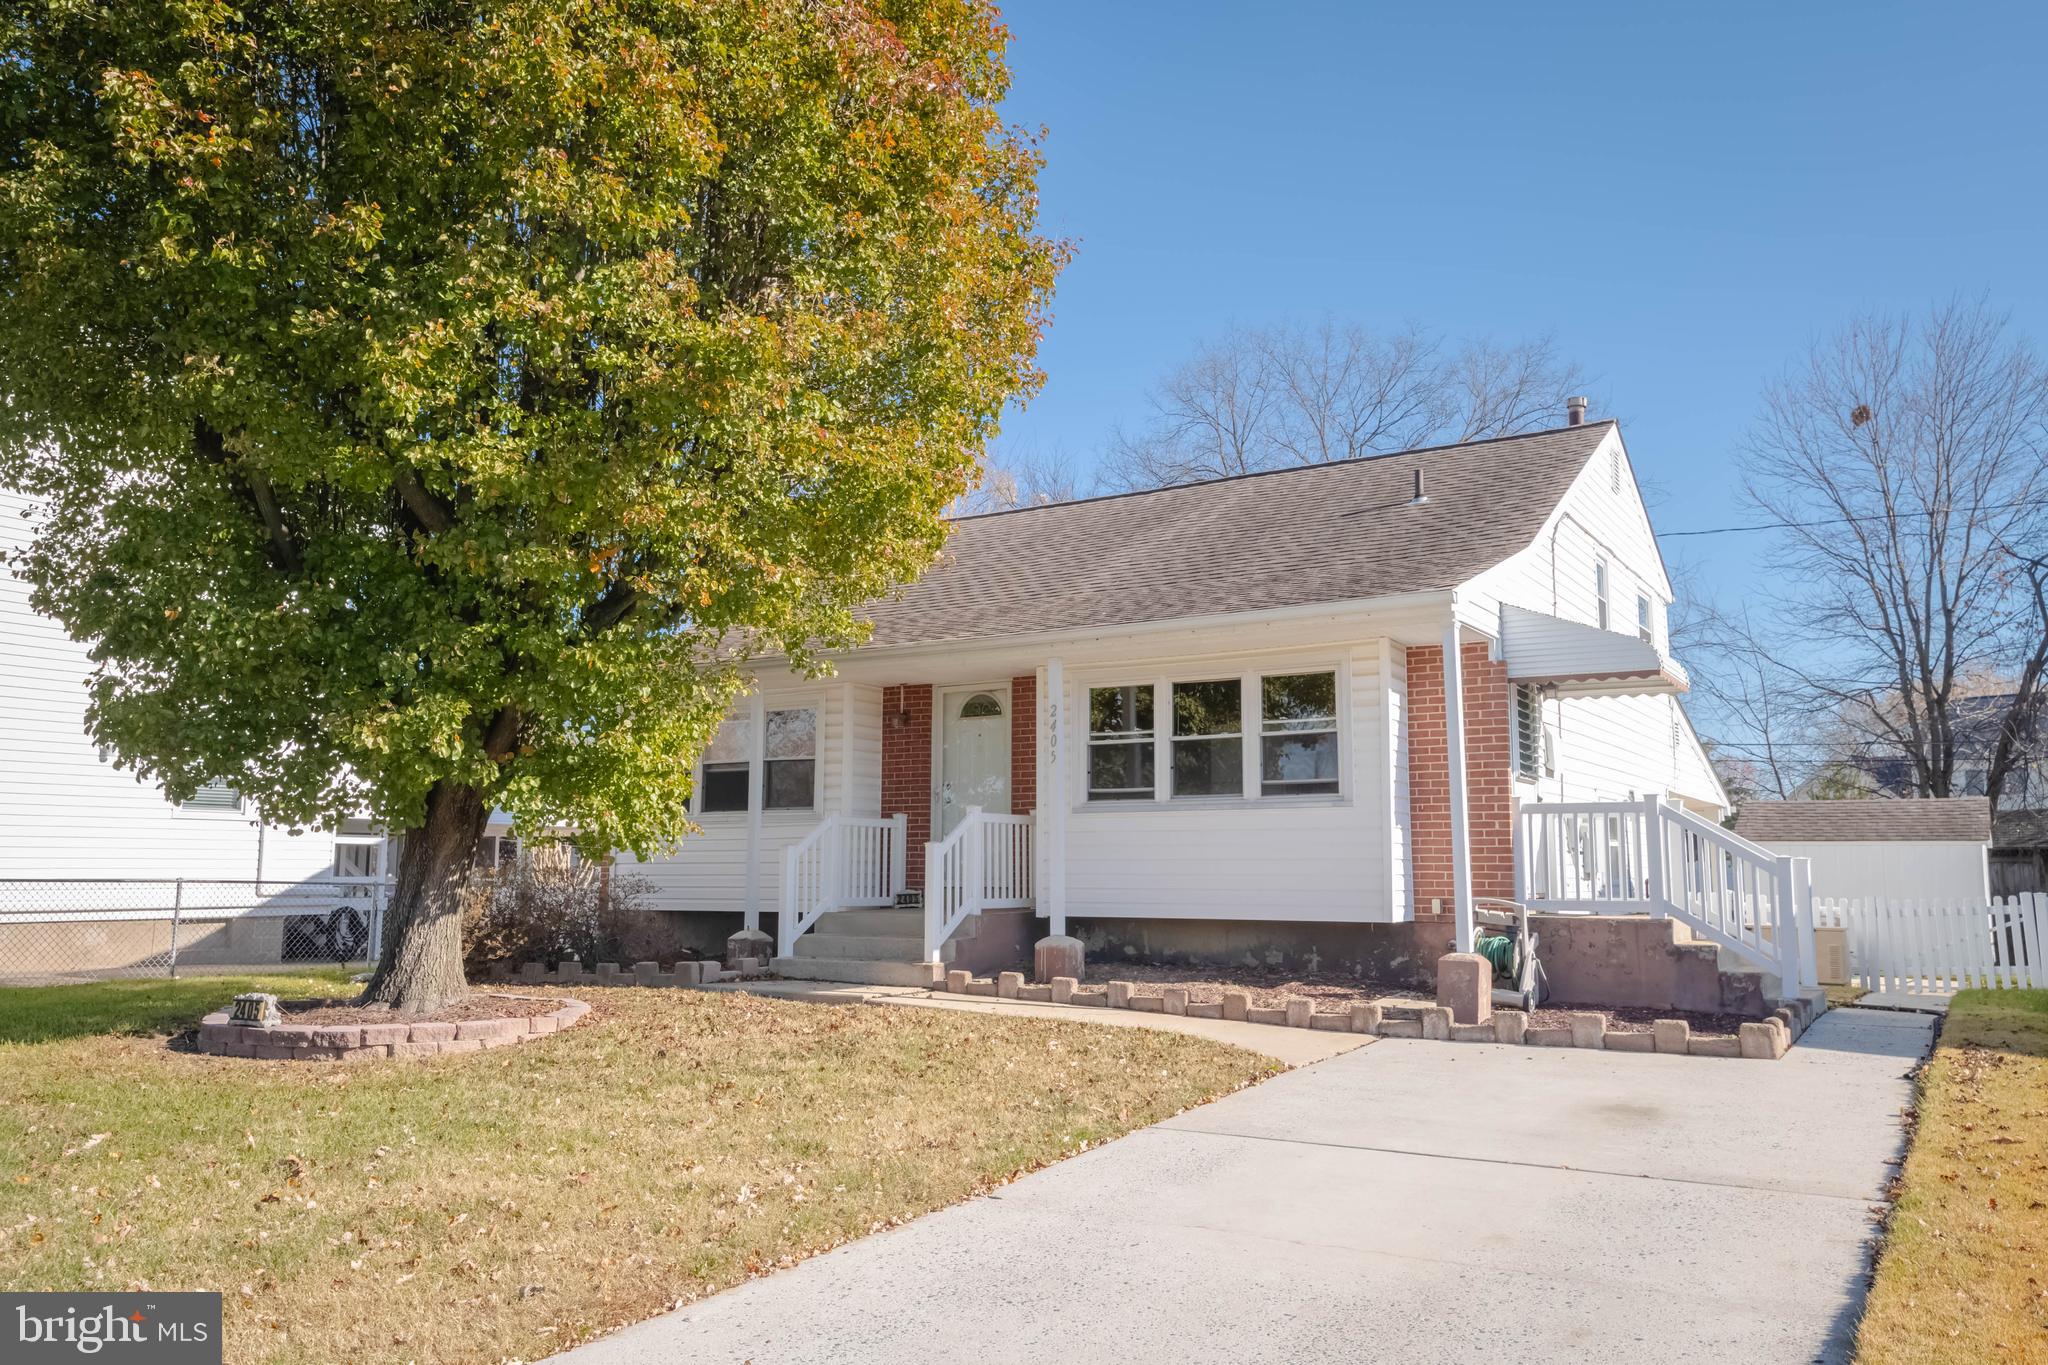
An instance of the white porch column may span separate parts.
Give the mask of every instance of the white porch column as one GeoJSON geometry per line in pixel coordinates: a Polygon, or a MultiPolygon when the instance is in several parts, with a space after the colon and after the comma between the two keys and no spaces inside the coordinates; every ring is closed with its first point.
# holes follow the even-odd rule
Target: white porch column
{"type": "Polygon", "coordinates": [[[762,808],[765,800],[763,762],[765,742],[765,705],[757,688],[748,698],[748,797],[746,835],[744,896],[744,929],[757,933],[760,928],[761,902],[762,808]]]}
{"type": "Polygon", "coordinates": [[[1038,716],[1040,743],[1037,801],[1041,880],[1034,891],[1049,918],[1049,935],[1066,936],[1066,824],[1071,785],[1068,775],[1070,745],[1065,723],[1063,661],[1052,657],[1039,672],[1038,716]]]}
{"type": "Polygon", "coordinates": [[[1454,884],[1455,952],[1472,953],[1475,945],[1468,804],[1468,775],[1462,723],[1462,661],[1455,598],[1450,619],[1444,634],[1443,667],[1452,867],[1454,884]]]}

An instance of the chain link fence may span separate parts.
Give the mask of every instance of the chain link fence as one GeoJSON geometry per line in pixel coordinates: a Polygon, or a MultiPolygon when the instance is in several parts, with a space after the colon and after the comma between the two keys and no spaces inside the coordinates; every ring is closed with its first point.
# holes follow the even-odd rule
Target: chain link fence
{"type": "Polygon", "coordinates": [[[379,950],[389,883],[373,877],[344,877],[290,881],[239,881],[188,879],[0,879],[0,985],[54,984],[117,978],[149,978],[297,966],[372,963],[379,950]]]}

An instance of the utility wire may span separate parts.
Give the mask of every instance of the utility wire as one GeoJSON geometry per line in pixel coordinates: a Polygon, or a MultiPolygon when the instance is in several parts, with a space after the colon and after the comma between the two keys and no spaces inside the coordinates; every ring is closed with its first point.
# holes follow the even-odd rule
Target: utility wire
{"type": "MultiPolygon", "coordinates": [[[[1898,519],[1912,519],[1928,515],[1924,512],[1903,512],[1892,514],[1876,514],[1828,518],[1806,521],[1782,521],[1750,525],[1655,532],[1658,539],[1759,532],[1782,529],[1804,529],[1864,522],[1898,519]]],[[[1984,505],[1973,510],[1992,511],[2034,507],[2048,507],[2048,502],[2024,499],[2008,503],[1984,505]]]]}

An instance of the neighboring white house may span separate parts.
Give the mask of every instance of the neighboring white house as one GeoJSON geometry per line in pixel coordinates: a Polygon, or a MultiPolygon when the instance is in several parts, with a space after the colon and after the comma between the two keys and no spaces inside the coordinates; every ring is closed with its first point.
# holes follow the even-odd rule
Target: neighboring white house
{"type": "MultiPolygon", "coordinates": [[[[1620,823],[1661,797],[1715,835],[1728,801],[1678,700],[1687,676],[1667,652],[1671,589],[1617,425],[1577,422],[1551,431],[960,519],[939,563],[898,595],[871,605],[872,641],[832,657],[833,677],[804,679],[769,664],[704,761],[691,814],[703,829],[674,855],[638,865],[662,908],[759,917],[780,912],[784,972],[889,979],[879,967],[938,950],[980,911],[1015,908],[1110,951],[1281,953],[1289,940],[1325,957],[1370,958],[1375,932],[1392,927],[1396,954],[1417,925],[1448,925],[1478,898],[1515,895],[1517,816],[1544,803],[1610,802],[1620,823]],[[883,911],[897,896],[926,905],[926,930],[909,910],[883,911]]],[[[1622,856],[1601,822],[1574,835],[1573,853],[1606,897],[1644,892],[1639,855],[1622,856]]]]}
{"type": "MultiPolygon", "coordinates": [[[[32,610],[27,583],[0,569],[0,878],[186,878],[242,881],[303,879],[333,873],[336,854],[334,837],[266,827],[237,792],[216,786],[181,804],[169,801],[158,787],[117,768],[98,750],[84,728],[92,663],[85,647],[70,639],[57,622],[32,610]]],[[[26,545],[32,532],[28,497],[0,488],[0,560],[26,545]]]]}
{"type": "Polygon", "coordinates": [[[1983,796],[1940,799],[1877,798],[1844,800],[1759,801],[1746,803],[1737,814],[1736,833],[1779,854],[1811,859],[1815,885],[1827,899],[1864,899],[1906,903],[1917,901],[1982,905],[1989,902],[1988,855],[1992,837],[1991,805],[1983,796]]]}

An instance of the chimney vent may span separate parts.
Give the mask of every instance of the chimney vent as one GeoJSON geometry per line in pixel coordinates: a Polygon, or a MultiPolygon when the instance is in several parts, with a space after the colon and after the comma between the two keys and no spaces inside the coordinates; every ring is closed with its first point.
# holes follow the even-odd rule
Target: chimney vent
{"type": "Polygon", "coordinates": [[[1413,474],[1413,494],[1411,500],[1411,505],[1420,505],[1425,504],[1430,500],[1426,491],[1425,475],[1423,469],[1417,468],[1413,474]]]}
{"type": "Polygon", "coordinates": [[[1571,396],[1566,399],[1567,417],[1567,426],[1577,426],[1584,424],[1589,401],[1586,396],[1571,396]]]}

